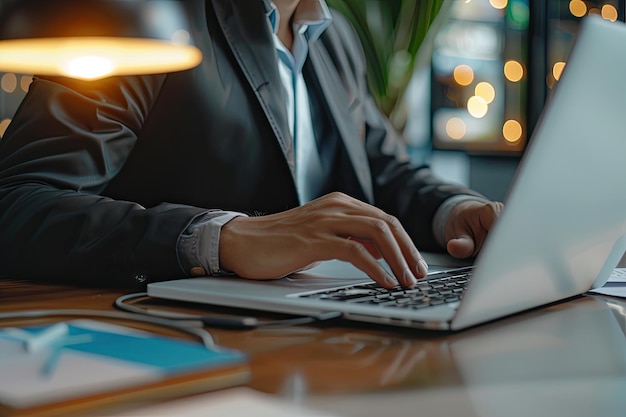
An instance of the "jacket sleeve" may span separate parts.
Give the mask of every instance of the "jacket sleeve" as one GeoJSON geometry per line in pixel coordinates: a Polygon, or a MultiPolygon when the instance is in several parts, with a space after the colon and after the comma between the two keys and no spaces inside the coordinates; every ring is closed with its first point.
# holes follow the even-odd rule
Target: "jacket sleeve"
{"type": "Polygon", "coordinates": [[[171,204],[164,204],[147,209],[133,202],[115,200],[99,195],[120,170],[137,140],[137,136],[166,76],[144,76],[105,79],[93,82],[59,79],[36,78],[0,143],[0,277],[33,278],[55,281],[128,286],[164,277],[173,278],[183,275],[176,254],[176,242],[181,232],[192,219],[204,211],[198,208],[171,204]]]}
{"type": "Polygon", "coordinates": [[[368,90],[367,81],[367,65],[360,41],[354,29],[342,15],[335,13],[333,17],[335,32],[329,33],[335,51],[333,55],[346,57],[349,75],[343,74],[344,79],[353,77],[352,81],[344,83],[352,90],[349,94],[356,96],[355,102],[359,102],[359,116],[358,124],[363,124],[358,130],[362,132],[371,174],[375,205],[399,219],[420,250],[433,251],[443,250],[434,235],[433,222],[438,209],[445,200],[455,195],[464,195],[481,198],[486,197],[466,187],[445,181],[433,173],[429,166],[414,164],[408,156],[406,141],[391,124],[389,120],[379,109],[368,90]]]}

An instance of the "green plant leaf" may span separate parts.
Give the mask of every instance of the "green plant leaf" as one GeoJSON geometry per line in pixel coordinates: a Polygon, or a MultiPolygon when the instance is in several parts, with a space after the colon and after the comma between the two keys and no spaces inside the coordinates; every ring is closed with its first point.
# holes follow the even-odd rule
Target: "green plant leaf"
{"type": "Polygon", "coordinates": [[[389,116],[394,112],[405,89],[411,79],[417,54],[435,18],[441,9],[444,0],[327,0],[328,5],[344,15],[354,27],[361,41],[368,67],[368,82],[371,94],[383,112],[389,116]]]}

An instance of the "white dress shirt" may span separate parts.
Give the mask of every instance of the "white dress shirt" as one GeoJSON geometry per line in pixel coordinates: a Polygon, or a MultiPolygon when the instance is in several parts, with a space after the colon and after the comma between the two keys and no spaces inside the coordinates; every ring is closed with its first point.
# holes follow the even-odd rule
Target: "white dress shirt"
{"type": "Polygon", "coordinates": [[[322,166],[315,138],[309,105],[309,98],[306,84],[302,73],[302,69],[308,55],[308,48],[309,42],[316,40],[330,24],[331,16],[325,3],[314,0],[302,0],[295,12],[292,20],[294,37],[291,50],[287,49],[277,35],[280,19],[277,8],[273,7],[267,15],[274,34],[274,41],[279,59],[278,64],[279,71],[286,95],[286,103],[290,132],[293,139],[296,158],[295,164],[297,188],[300,203],[304,204],[320,196],[322,184],[322,166]]]}

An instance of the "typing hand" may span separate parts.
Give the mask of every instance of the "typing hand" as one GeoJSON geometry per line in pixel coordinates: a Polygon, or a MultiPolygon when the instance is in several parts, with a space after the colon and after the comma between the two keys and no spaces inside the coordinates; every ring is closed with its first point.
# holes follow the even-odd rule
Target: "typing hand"
{"type": "Polygon", "coordinates": [[[448,253],[454,257],[459,258],[467,258],[475,256],[480,251],[488,232],[492,227],[502,211],[504,206],[502,202],[483,202],[472,200],[468,200],[458,204],[453,208],[447,221],[445,233],[448,253]]]}
{"type": "Polygon", "coordinates": [[[238,217],[223,225],[220,240],[220,266],[242,277],[253,279],[270,279],[284,276],[311,266],[320,261],[334,259],[350,262],[384,287],[391,288],[399,284],[411,288],[415,283],[415,279],[424,277],[427,272],[427,265],[398,220],[377,208],[340,193],[331,193],[302,206],[280,213],[258,217],[238,217]],[[376,260],[383,257],[396,277],[391,277],[376,260]]]}

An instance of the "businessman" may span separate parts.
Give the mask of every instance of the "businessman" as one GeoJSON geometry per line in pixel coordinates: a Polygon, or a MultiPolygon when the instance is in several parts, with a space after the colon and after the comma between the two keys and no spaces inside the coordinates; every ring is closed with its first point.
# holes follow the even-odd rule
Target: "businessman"
{"type": "Polygon", "coordinates": [[[411,286],[428,271],[419,250],[444,251],[461,258],[475,256],[503,206],[487,200],[474,191],[439,180],[427,167],[410,164],[402,141],[367,93],[366,66],[355,31],[340,15],[330,12],[323,0],[185,0],[194,42],[203,51],[204,61],[195,69],[162,75],[115,77],[89,82],[64,78],[36,77],[0,144],[0,275],[63,282],[124,286],[165,279],[232,273],[251,279],[275,279],[330,258],[351,262],[383,286],[411,286]],[[393,273],[389,275],[376,260],[384,257],[393,273]]]}

